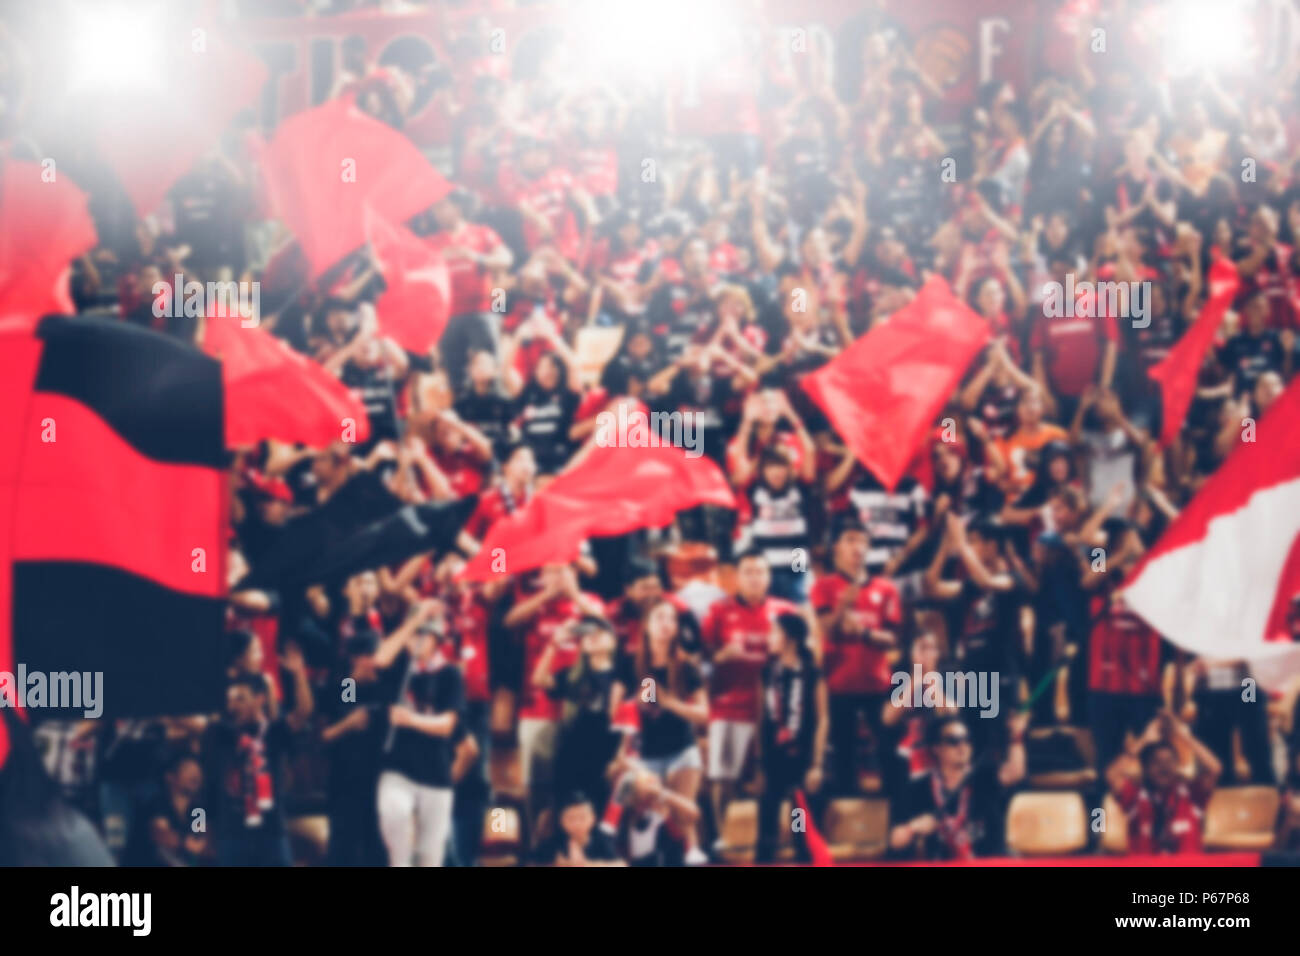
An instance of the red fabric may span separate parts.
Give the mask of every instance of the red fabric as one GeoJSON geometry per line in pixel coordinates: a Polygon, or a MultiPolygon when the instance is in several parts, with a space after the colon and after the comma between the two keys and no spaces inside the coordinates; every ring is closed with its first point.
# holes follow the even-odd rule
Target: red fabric
{"type": "Polygon", "coordinates": [[[1147,372],[1160,387],[1162,396],[1162,424],[1160,441],[1161,447],[1168,447],[1178,435],[1193,397],[1204,357],[1213,341],[1226,312],[1238,291],[1239,281],[1237,270],[1230,260],[1220,259],[1211,266],[1208,275],[1209,297],[1191,328],[1181,337],[1164,359],[1147,372]]]}
{"type": "Polygon", "coordinates": [[[43,166],[25,161],[7,160],[0,164],[0,318],[22,316],[33,320],[47,313],[72,313],[76,310],[67,289],[70,262],[96,246],[97,236],[84,193],[61,172],[53,182],[42,181],[43,166]]]}
{"type": "Polygon", "coordinates": [[[825,366],[804,377],[801,384],[858,458],[890,491],[897,486],[935,418],[972,361],[990,338],[990,329],[980,317],[952,295],[942,277],[931,277],[910,304],[866,333],[825,366]]]}
{"type": "Polygon", "coordinates": [[[617,448],[593,445],[584,461],[558,477],[519,511],[492,524],[479,552],[461,573],[471,579],[486,580],[495,575],[493,556],[499,549],[506,562],[504,573],[514,574],[556,562],[575,560],[581,542],[588,537],[616,535],[641,528],[664,527],[679,510],[704,504],[735,508],[735,499],[720,469],[706,457],[689,458],[682,449],[673,446],[617,448]]]}
{"type": "MultiPolygon", "coordinates": [[[[1153,547],[1147,551],[1128,577],[1127,584],[1135,582],[1149,563],[1162,555],[1202,540],[1207,536],[1210,522],[1242,508],[1260,491],[1300,478],[1300,454],[1294,438],[1300,431],[1300,382],[1293,382],[1258,422],[1255,442],[1242,442],[1221,466],[1214,471],[1153,547]]],[[[1298,562],[1290,561],[1287,565],[1294,570],[1298,562]]]]}
{"type": "MultiPolygon", "coordinates": [[[[463,257],[445,257],[450,283],[450,316],[487,311],[491,309],[491,276],[473,260],[463,257]]],[[[497,233],[488,226],[466,222],[455,232],[440,232],[421,240],[430,248],[440,253],[448,247],[460,247],[481,255],[490,254],[504,245],[497,233]]]]}
{"type": "Polygon", "coordinates": [[[806,828],[805,839],[814,866],[835,866],[834,861],[826,841],[815,825],[804,794],[802,789],[796,789],[795,796],[797,805],[804,815],[806,828]]]}
{"type": "Polygon", "coordinates": [[[365,442],[371,430],[364,406],[344,385],[312,360],[297,353],[259,327],[244,328],[238,319],[215,316],[205,319],[203,351],[221,360],[225,399],[225,430],[227,447],[249,446],[268,438],[322,448],[343,437],[343,420],[349,418],[356,422],[356,442],[365,442]]]}
{"type": "MultiPolygon", "coordinates": [[[[0,416],[0,448],[15,449],[25,446],[31,437],[32,421],[31,409],[35,395],[32,390],[42,355],[42,341],[29,334],[0,336],[4,344],[0,351],[0,405],[10,412],[0,416]]],[[[11,572],[14,540],[14,526],[19,510],[16,506],[21,459],[19,454],[0,454],[0,671],[14,673],[12,620],[13,576],[11,572]]],[[[0,715],[0,768],[9,753],[9,738],[5,720],[0,715]]],[[[0,331],[23,330],[28,324],[26,319],[0,320],[0,331]]],[[[18,714],[25,718],[25,713],[19,709],[18,714]]]]}
{"type": "Polygon", "coordinates": [[[448,195],[452,186],[404,135],[343,101],[335,100],[289,118],[280,127],[264,156],[268,191],[279,214],[298,238],[310,267],[310,276],[315,278],[366,241],[365,221],[367,209],[388,222],[403,222],[448,195]],[[344,180],[349,167],[356,174],[344,180]]]}
{"type": "Polygon", "coordinates": [[[449,267],[440,254],[404,227],[386,222],[372,214],[367,216],[367,234],[387,287],[375,304],[380,332],[411,353],[426,353],[438,342],[448,322],[451,296],[449,267]]]}
{"type": "Polygon", "coordinates": [[[22,462],[22,503],[10,526],[13,561],[79,561],[113,566],[152,580],[177,592],[214,597],[224,594],[224,582],[217,573],[193,573],[191,551],[200,547],[214,564],[225,551],[225,540],[217,515],[203,504],[222,500],[226,476],[220,471],[195,465],[163,464],[141,454],[119,436],[110,425],[81,403],[60,394],[37,392],[32,395],[25,429],[17,456],[22,462]],[[60,441],[43,442],[41,422],[48,418],[57,422],[60,441]],[[134,503],[133,507],[105,508],[104,502],[134,503]]]}
{"type": "Polygon", "coordinates": [[[192,49],[191,27],[187,24],[167,39],[162,67],[167,82],[146,92],[133,92],[94,117],[98,122],[94,150],[116,174],[139,217],[155,213],[171,187],[216,143],[240,111],[255,104],[270,75],[260,57],[225,41],[209,27],[205,32],[206,49],[201,52],[192,49]]]}

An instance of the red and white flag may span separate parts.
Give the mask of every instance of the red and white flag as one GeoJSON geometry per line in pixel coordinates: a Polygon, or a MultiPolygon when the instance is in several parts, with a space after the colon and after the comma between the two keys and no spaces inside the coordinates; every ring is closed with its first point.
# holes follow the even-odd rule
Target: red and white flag
{"type": "Polygon", "coordinates": [[[1253,436],[1243,423],[1243,442],[1203,486],[1130,575],[1123,594],[1129,606],[1178,647],[1210,659],[1249,661],[1260,684],[1273,685],[1300,671],[1300,644],[1286,639],[1287,613],[1293,596],[1300,592],[1300,409],[1300,382],[1293,383],[1256,423],[1253,436]]]}

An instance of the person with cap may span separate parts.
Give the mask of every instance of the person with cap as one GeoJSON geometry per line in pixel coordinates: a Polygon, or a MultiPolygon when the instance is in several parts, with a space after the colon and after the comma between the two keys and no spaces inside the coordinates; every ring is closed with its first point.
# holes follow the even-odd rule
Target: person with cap
{"type": "Polygon", "coordinates": [[[807,616],[787,611],[776,616],[768,640],[768,658],[761,675],[759,750],[763,784],[758,811],[758,837],[755,862],[763,863],[775,861],[779,827],[792,826],[799,860],[811,860],[805,837],[814,822],[799,815],[816,814],[823,803],[823,765],[830,722],[828,690],[822,669],[817,665],[810,641],[811,628],[807,616]],[[789,821],[782,815],[782,801],[792,797],[795,802],[789,821]]]}
{"type": "Polygon", "coordinates": [[[551,642],[537,659],[531,678],[533,684],[543,690],[561,709],[557,735],[554,776],[557,793],[580,790],[590,796],[597,805],[603,806],[607,795],[606,769],[614,756],[621,738],[612,729],[613,720],[628,692],[627,681],[617,666],[617,643],[611,626],[604,618],[587,613],[566,628],[556,629],[551,642]],[[577,660],[567,668],[555,669],[556,645],[576,639],[579,652],[577,660]]]}
{"type": "Polygon", "coordinates": [[[424,602],[406,623],[382,643],[375,656],[377,665],[392,667],[392,673],[402,675],[398,699],[387,708],[387,727],[382,739],[377,798],[380,826],[391,866],[442,866],[451,830],[453,802],[452,766],[455,754],[454,737],[464,709],[464,679],[453,650],[445,646],[440,620],[441,610],[436,602],[424,602]]]}

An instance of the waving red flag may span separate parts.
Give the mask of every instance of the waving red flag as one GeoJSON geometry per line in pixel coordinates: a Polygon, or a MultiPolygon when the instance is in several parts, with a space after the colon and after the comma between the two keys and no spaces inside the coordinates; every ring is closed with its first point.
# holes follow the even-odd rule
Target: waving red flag
{"type": "Polygon", "coordinates": [[[243,327],[238,317],[214,316],[205,319],[203,350],[221,361],[225,398],[225,439],[228,448],[248,446],[267,438],[321,448],[342,438],[348,419],[356,424],[355,440],[362,443],[369,438],[369,422],[363,405],[342,383],[309,358],[300,355],[259,327],[243,327]]]}
{"type": "Polygon", "coordinates": [[[586,458],[537,494],[525,507],[491,526],[479,552],[462,573],[469,579],[484,580],[495,576],[494,555],[505,556],[505,573],[518,573],[551,563],[574,560],[581,542],[588,537],[622,534],[636,529],[665,526],[677,511],[703,504],[735,508],[734,495],[719,467],[707,457],[689,458],[681,448],[666,444],[658,447],[592,447],[586,458]]]}
{"type": "Polygon", "coordinates": [[[239,113],[254,104],[270,73],[257,56],[223,39],[215,30],[194,27],[190,22],[169,21],[165,16],[158,22],[166,31],[166,42],[160,45],[158,72],[163,81],[145,90],[134,90],[95,105],[97,119],[96,151],[115,173],[140,217],[156,212],[171,187],[212,147],[239,113]]]}
{"type": "Polygon", "coordinates": [[[366,219],[367,233],[387,287],[375,304],[380,332],[411,353],[427,353],[440,339],[450,315],[450,280],[447,267],[441,255],[404,227],[386,222],[370,212],[366,219]]]}
{"type": "Polygon", "coordinates": [[[34,319],[48,313],[72,313],[76,311],[67,288],[71,261],[93,248],[98,240],[85,194],[64,175],[58,173],[53,181],[44,181],[45,167],[32,162],[9,160],[0,164],[0,318],[22,316],[34,319]]]}
{"type": "Polygon", "coordinates": [[[1221,258],[1214,262],[1208,272],[1208,298],[1192,326],[1173,347],[1163,360],[1148,370],[1149,376],[1160,385],[1162,397],[1162,425],[1160,437],[1161,447],[1167,447],[1177,437],[1193,398],[1202,362],[1239,287],[1239,276],[1235,265],[1229,260],[1221,258]]]}
{"type": "Polygon", "coordinates": [[[953,296],[944,279],[935,276],[928,280],[911,303],[867,332],[826,365],[804,377],[801,384],[865,467],[891,491],[905,474],[923,438],[971,362],[991,337],[989,327],[978,315],[953,296]]]}
{"type": "Polygon", "coordinates": [[[299,239],[314,278],[366,242],[367,209],[388,222],[403,222],[448,194],[451,186],[404,134],[367,115],[346,100],[334,100],[291,117],[282,124],[264,155],[267,192],[282,218],[299,239]]]}
{"type": "Polygon", "coordinates": [[[1266,687],[1280,687],[1300,672],[1300,645],[1291,641],[1286,619],[1294,598],[1300,594],[1300,442],[1300,381],[1293,381],[1260,418],[1251,441],[1244,440],[1206,481],[1129,576],[1123,592],[1125,603],[1176,646],[1210,660],[1248,660],[1253,677],[1266,687]]]}

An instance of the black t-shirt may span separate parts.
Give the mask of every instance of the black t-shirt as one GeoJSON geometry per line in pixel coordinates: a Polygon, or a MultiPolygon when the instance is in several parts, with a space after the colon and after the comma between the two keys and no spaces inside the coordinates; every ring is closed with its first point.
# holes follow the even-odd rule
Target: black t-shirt
{"type": "Polygon", "coordinates": [[[371,447],[379,441],[396,439],[398,435],[396,404],[396,394],[398,386],[389,370],[383,366],[365,367],[349,362],[343,367],[340,377],[341,382],[356,394],[366,410],[371,428],[369,441],[358,446],[358,452],[371,447]]]}
{"type": "MultiPolygon", "coordinates": [[[[383,768],[397,771],[416,783],[433,787],[448,788],[452,786],[451,771],[455,749],[452,736],[434,735],[401,726],[390,733],[385,731],[385,740],[391,736],[392,744],[382,759],[383,768]]],[[[455,712],[459,721],[465,706],[464,680],[460,669],[452,662],[431,670],[411,673],[402,696],[402,703],[420,715],[430,715],[455,712]]],[[[404,651],[394,666],[402,674],[408,665],[409,657],[404,651]]]]}
{"type": "Polygon", "coordinates": [[[765,664],[762,674],[763,695],[761,736],[764,764],[783,760],[803,770],[812,760],[812,745],[817,723],[817,690],[823,674],[817,666],[806,663],[794,668],[787,667],[774,657],[765,664]]]}
{"type": "Polygon", "coordinates": [[[996,672],[1004,676],[1015,673],[1017,668],[1020,630],[1019,611],[1026,598],[1024,591],[1018,586],[1007,591],[983,589],[969,579],[963,581],[960,603],[962,618],[956,649],[956,659],[963,669],[996,672]]]}
{"type": "Polygon", "coordinates": [[[217,827],[280,830],[284,823],[283,790],[285,764],[292,749],[292,733],[284,717],[257,726],[237,727],[226,721],[209,725],[203,739],[204,776],[210,791],[208,806],[215,810],[213,824],[217,827]]]}
{"type": "Polygon", "coordinates": [[[552,698],[563,703],[560,733],[560,746],[571,754],[590,754],[592,759],[605,758],[612,742],[610,701],[615,685],[626,685],[625,679],[616,666],[603,670],[573,667],[562,670],[554,675],[554,685],[548,693],[552,698]]]}
{"type": "MultiPolygon", "coordinates": [[[[692,725],[679,715],[670,712],[656,702],[647,702],[638,697],[638,707],[640,719],[640,754],[647,758],[660,758],[675,755],[693,745],[695,741],[692,725]]],[[[657,693],[672,693],[684,700],[693,696],[704,684],[699,670],[687,661],[678,665],[680,687],[673,689],[669,677],[669,667],[651,668],[645,676],[654,680],[657,693]]]]}
{"type": "Polygon", "coordinates": [[[944,793],[936,784],[936,774],[928,773],[909,782],[902,791],[899,820],[905,822],[925,814],[933,814],[941,825],[922,842],[921,856],[926,859],[952,859],[959,856],[953,845],[964,832],[975,855],[981,857],[997,855],[1003,851],[1003,833],[1006,797],[1004,789],[997,777],[997,768],[993,763],[976,766],[961,786],[951,793],[944,793]]]}
{"type": "Polygon", "coordinates": [[[513,417],[513,402],[495,389],[483,395],[468,389],[455,400],[454,409],[462,420],[478,429],[492,443],[495,457],[500,459],[510,440],[510,423],[513,417]]]}
{"type": "Polygon", "coordinates": [[[1226,342],[1220,354],[1221,360],[1228,369],[1235,373],[1238,396],[1251,390],[1261,374],[1268,371],[1281,372],[1284,354],[1278,333],[1271,329],[1266,329],[1257,336],[1243,330],[1226,342]]]}
{"type": "Polygon", "coordinates": [[[514,416],[519,428],[521,440],[533,450],[540,471],[546,473],[558,471],[566,464],[573,450],[573,443],[568,436],[579,401],[578,395],[564,385],[551,390],[546,390],[530,382],[523,390],[516,401],[514,416]]]}

